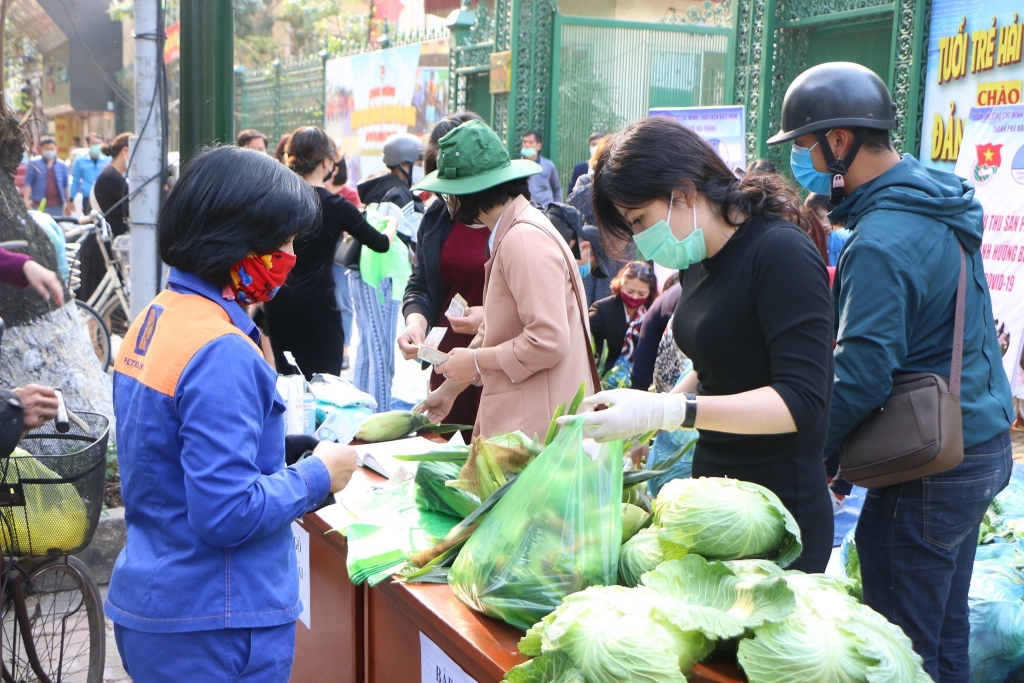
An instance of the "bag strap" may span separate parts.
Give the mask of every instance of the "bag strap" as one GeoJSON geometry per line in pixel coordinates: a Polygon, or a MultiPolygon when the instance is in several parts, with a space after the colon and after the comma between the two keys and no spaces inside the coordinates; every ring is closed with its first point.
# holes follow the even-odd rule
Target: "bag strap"
{"type": "MultiPolygon", "coordinates": [[[[577,302],[580,313],[584,331],[588,331],[588,322],[585,316],[588,308],[584,306],[580,291],[573,273],[573,266],[578,265],[570,261],[564,250],[558,248],[569,269],[569,277],[577,302]]],[[[593,353],[587,352],[595,393],[601,391],[601,380],[596,365],[593,353]]],[[[546,228],[530,220],[520,219],[512,223],[526,223],[532,225],[557,242],[560,248],[564,241],[560,235],[553,234],[546,228]]],[[[589,347],[590,340],[586,340],[589,347]]]]}
{"type": "Polygon", "coordinates": [[[960,397],[964,330],[966,287],[966,257],[962,246],[957,239],[958,246],[960,253],[960,269],[957,289],[954,328],[954,338],[950,379],[948,387],[951,394],[960,397]]]}

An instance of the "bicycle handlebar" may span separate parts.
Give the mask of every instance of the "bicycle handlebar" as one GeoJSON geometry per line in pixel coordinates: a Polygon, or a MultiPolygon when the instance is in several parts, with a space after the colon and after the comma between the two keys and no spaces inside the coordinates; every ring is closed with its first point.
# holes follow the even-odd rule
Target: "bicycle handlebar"
{"type": "Polygon", "coordinates": [[[0,242],[0,248],[5,249],[11,251],[20,249],[24,249],[28,248],[29,244],[26,240],[12,240],[10,241],[0,242]]]}
{"type": "Polygon", "coordinates": [[[78,217],[72,216],[66,216],[54,217],[54,220],[59,223],[73,223],[79,225],[95,224],[95,220],[91,215],[78,217]]]}

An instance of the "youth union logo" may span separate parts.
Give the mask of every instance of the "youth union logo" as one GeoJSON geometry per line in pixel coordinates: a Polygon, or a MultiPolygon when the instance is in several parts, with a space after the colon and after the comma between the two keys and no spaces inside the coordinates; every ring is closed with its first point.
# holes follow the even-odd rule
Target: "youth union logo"
{"type": "Polygon", "coordinates": [[[1003,144],[995,144],[987,143],[976,145],[977,157],[977,163],[974,168],[973,173],[973,179],[977,185],[983,185],[991,180],[998,170],[1001,163],[1001,156],[1000,151],[1003,144]]]}
{"type": "Polygon", "coordinates": [[[1011,176],[1017,183],[1024,184],[1024,145],[1022,145],[1015,154],[1011,163],[1011,176]]]}

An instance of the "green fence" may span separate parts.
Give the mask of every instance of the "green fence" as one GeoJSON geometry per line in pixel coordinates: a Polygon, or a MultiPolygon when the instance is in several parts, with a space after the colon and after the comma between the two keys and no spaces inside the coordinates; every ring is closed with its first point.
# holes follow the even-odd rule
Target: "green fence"
{"type": "Polygon", "coordinates": [[[319,55],[287,62],[278,61],[261,71],[241,74],[238,80],[238,129],[255,128],[270,137],[272,145],[284,135],[303,125],[323,125],[325,89],[324,78],[324,61],[319,55]]]}
{"type": "Polygon", "coordinates": [[[732,28],[670,24],[654,24],[559,16],[555,20],[552,76],[553,103],[550,113],[548,154],[555,161],[564,185],[569,182],[574,164],[588,158],[588,136],[593,131],[613,132],[626,123],[645,117],[651,107],[724,105],[732,102],[732,57],[732,28]]]}

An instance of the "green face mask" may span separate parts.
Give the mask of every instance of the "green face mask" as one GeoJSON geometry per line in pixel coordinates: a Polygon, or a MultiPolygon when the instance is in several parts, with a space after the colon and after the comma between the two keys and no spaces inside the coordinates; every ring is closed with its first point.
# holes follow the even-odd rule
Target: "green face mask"
{"type": "Polygon", "coordinates": [[[644,258],[668,268],[683,270],[705,259],[707,255],[702,229],[697,229],[695,203],[693,207],[693,232],[681,241],[676,239],[669,224],[674,198],[673,192],[667,218],[658,222],[639,234],[634,235],[633,239],[644,258]]]}
{"type": "Polygon", "coordinates": [[[100,156],[101,152],[101,144],[92,144],[90,147],[90,151],[92,155],[100,156]]]}

